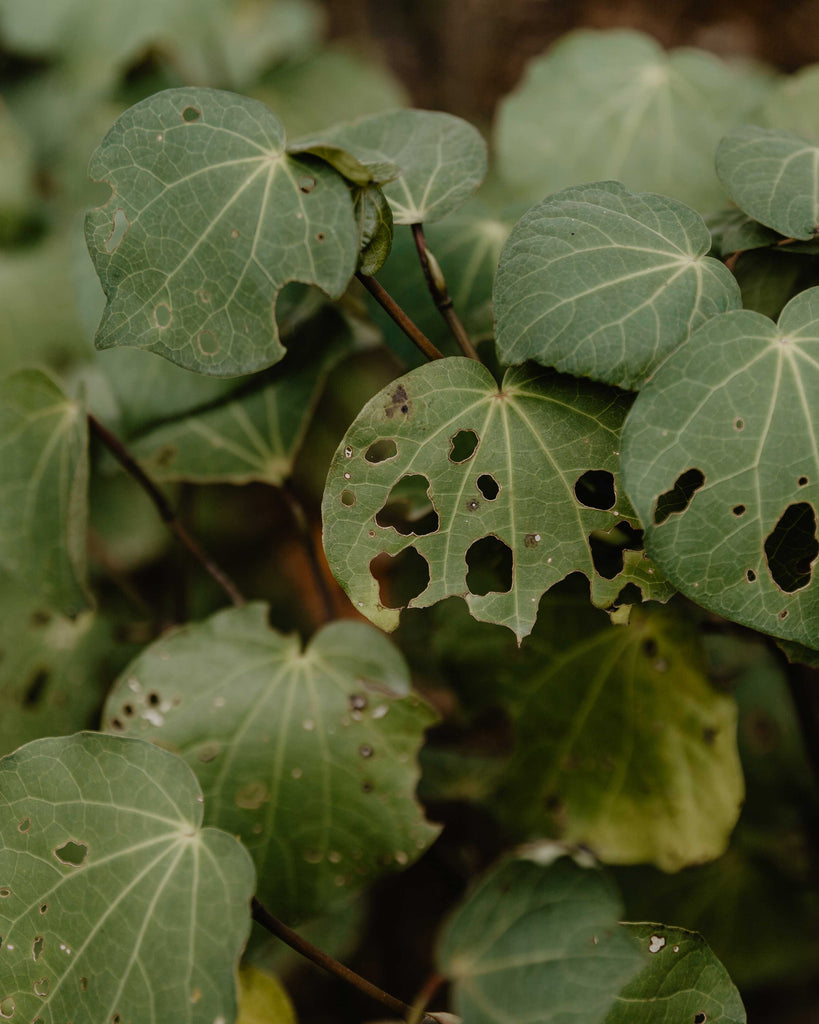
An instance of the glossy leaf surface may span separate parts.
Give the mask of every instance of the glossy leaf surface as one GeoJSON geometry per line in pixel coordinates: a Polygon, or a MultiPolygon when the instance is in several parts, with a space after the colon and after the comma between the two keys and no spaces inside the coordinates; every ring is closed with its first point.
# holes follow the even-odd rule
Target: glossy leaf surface
{"type": "Polygon", "coordinates": [[[249,904],[255,881],[252,861],[232,835],[202,827],[201,791],[192,773],[177,757],[143,741],[82,732],[69,738],[36,740],[0,761],[0,935],[0,1003],[4,1017],[55,1024],[64,1021],[157,1020],[209,1024],[235,1019],[235,970],[250,925],[249,904]]]}
{"type": "Polygon", "coordinates": [[[309,918],[350,897],[350,892],[391,867],[406,865],[431,843],[439,830],[426,822],[413,793],[419,776],[413,760],[434,715],[426,704],[408,693],[409,677],[400,654],[385,638],[363,623],[337,622],[322,629],[303,652],[296,636],[286,637],[267,628],[265,604],[255,604],[219,613],[201,624],[181,628],[151,645],[121,676],[108,698],[103,717],[104,728],[142,735],[179,751],[196,772],[206,796],[206,821],[241,837],[257,864],[260,899],[288,920],[309,918]]]}
{"type": "Polygon", "coordinates": [[[734,278],[722,264],[706,255],[711,245],[710,235],[700,216],[679,202],[659,196],[631,194],[617,182],[603,182],[565,190],[535,205],[515,226],[501,254],[494,290],[498,353],[505,363],[520,363],[529,358],[562,371],[627,388],[639,388],[668,354],[709,317],[740,306],[740,294],[734,278]]]}
{"type": "Polygon", "coordinates": [[[316,285],[333,297],[341,296],[355,268],[357,240],[349,191],[343,179],[322,162],[287,156],[281,122],[261,103],[229,93],[205,89],[175,89],[156,94],[131,108],[115,123],[92,158],[89,174],[113,188],[109,202],[86,216],[86,240],[108,300],[96,337],[100,349],[125,344],[154,351],[187,368],[224,377],[249,373],[277,362],[284,354],[275,323],[276,297],[290,280],[316,285]]]}
{"type": "Polygon", "coordinates": [[[819,289],[812,288],[789,301],[776,324],[759,314],[736,310],[710,321],[664,363],[636,401],[623,432],[623,464],[626,487],[646,527],[646,549],[681,592],[711,610],[756,629],[812,647],[819,647],[819,580],[814,577],[818,549],[816,517],[819,506],[819,422],[819,289]]]}

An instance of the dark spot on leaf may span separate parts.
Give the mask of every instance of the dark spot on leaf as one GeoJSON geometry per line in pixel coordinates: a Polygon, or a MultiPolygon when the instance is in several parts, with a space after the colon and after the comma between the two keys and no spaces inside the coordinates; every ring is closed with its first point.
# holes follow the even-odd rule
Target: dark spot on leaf
{"type": "Polygon", "coordinates": [[[773,581],[782,591],[791,593],[808,585],[811,580],[813,563],[819,553],[819,542],[816,535],[816,516],[812,506],[805,501],[789,506],[782,515],[773,530],[765,540],[764,549],[769,572],[773,581]]]}
{"type": "Polygon", "coordinates": [[[797,482],[799,487],[802,487],[807,485],[809,481],[807,476],[800,476],[797,482]]]}
{"type": "Polygon", "coordinates": [[[122,708],[122,714],[126,717],[132,717],[135,712],[133,705],[129,703],[125,703],[122,708]]]}
{"type": "Polygon", "coordinates": [[[298,187],[301,192],[305,194],[309,194],[315,189],[317,182],[315,178],[310,176],[306,176],[299,178],[298,187]]]}
{"type": "Polygon", "coordinates": [[[482,596],[493,592],[505,593],[510,591],[513,583],[513,556],[510,547],[493,534],[472,543],[466,554],[466,562],[468,569],[466,577],[466,585],[471,595],[482,596]]]}
{"type": "Polygon", "coordinates": [[[530,534],[532,533],[524,535],[524,545],[528,548],[532,548],[537,547],[541,540],[541,534],[530,534]]]}
{"type": "Polygon", "coordinates": [[[161,701],[159,694],[155,691],[153,691],[148,694],[146,699],[148,704],[155,707],[159,705],[161,701]]]}
{"type": "Polygon", "coordinates": [[[718,729],[711,727],[703,727],[703,740],[707,746],[712,746],[718,733],[718,729]]]}
{"type": "Polygon", "coordinates": [[[479,444],[479,439],[477,433],[472,430],[460,430],[450,438],[450,449],[448,455],[449,460],[454,463],[462,463],[467,461],[472,458],[479,444]]]}
{"type": "Polygon", "coordinates": [[[410,405],[408,396],[406,390],[403,385],[398,385],[393,391],[390,396],[390,402],[385,408],[385,414],[388,419],[391,419],[398,414],[406,416],[410,410],[410,405]]]}
{"type": "Polygon", "coordinates": [[[745,426],[745,422],[743,418],[739,417],[735,419],[733,426],[735,430],[739,431],[743,430],[745,426]]]}
{"type": "Polygon", "coordinates": [[[201,111],[193,106],[189,106],[184,108],[181,115],[183,120],[189,123],[197,121],[201,116],[201,111]]]}
{"type": "Polygon", "coordinates": [[[373,748],[370,745],[364,744],[358,748],[359,755],[363,758],[369,758],[373,756],[374,752],[373,748]]]}
{"type": "Polygon", "coordinates": [[[366,709],[368,705],[368,697],[364,694],[357,693],[349,695],[348,702],[351,709],[359,711],[366,709]]]}
{"type": "Polygon", "coordinates": [[[643,641],[642,648],[644,654],[649,658],[653,658],[656,656],[658,649],[656,641],[652,638],[648,638],[643,641]]]}
{"type": "Polygon", "coordinates": [[[784,609],[783,610],[779,612],[778,617],[780,620],[784,620],[788,617],[789,613],[788,610],[784,609]]]}
{"type": "Polygon", "coordinates": [[[79,843],[69,840],[60,847],[54,850],[54,855],[61,863],[77,867],[81,866],[84,862],[88,854],[88,846],[83,843],[79,843]]]}
{"type": "Polygon", "coordinates": [[[82,976],[84,977],[80,977],[79,982],[80,989],[84,992],[88,990],[88,981],[87,977],[82,976]]]}
{"type": "Polygon", "coordinates": [[[395,457],[398,453],[398,448],[394,439],[381,439],[372,443],[365,452],[365,460],[372,464],[379,464],[395,457]]]}
{"type": "Polygon", "coordinates": [[[117,731],[124,731],[124,726],[122,722],[119,718],[116,717],[112,719],[110,724],[113,729],[117,731]]]}
{"type": "Polygon", "coordinates": [[[613,474],[607,471],[597,470],[588,470],[579,477],[573,490],[577,499],[584,506],[601,510],[609,510],[616,504],[616,497],[613,474]]]}
{"type": "Polygon", "coordinates": [[[384,528],[391,527],[404,536],[414,535],[421,536],[433,533],[439,528],[439,517],[429,496],[430,483],[427,477],[417,474],[411,474],[401,478],[392,488],[383,506],[376,514],[376,524],[384,528]]]}
{"type": "Polygon", "coordinates": [[[706,1024],[707,1020],[707,1015],[703,1012],[699,1012],[694,1015],[694,1024],[706,1024]]]}
{"type": "Polygon", "coordinates": [[[178,452],[177,446],[171,444],[167,444],[160,447],[155,457],[156,465],[161,468],[167,468],[172,464],[176,457],[178,452]]]}
{"type": "Polygon", "coordinates": [[[40,670],[34,674],[27,684],[23,697],[23,705],[30,708],[35,707],[40,703],[45,693],[48,682],[50,677],[48,672],[44,670],[40,670]]]}
{"type": "Polygon", "coordinates": [[[654,521],[656,525],[660,525],[672,515],[683,513],[688,507],[695,493],[705,482],[704,474],[698,469],[692,468],[679,475],[672,488],[658,497],[654,513],[654,521]]]}
{"type": "Polygon", "coordinates": [[[748,569],[746,572],[746,578],[748,582],[754,582],[757,578],[754,570],[748,569]]]}
{"type": "Polygon", "coordinates": [[[372,783],[368,781],[364,781],[361,786],[362,791],[366,794],[372,793],[374,788],[372,783]]]}
{"type": "Polygon", "coordinates": [[[39,911],[40,914],[43,915],[48,911],[48,905],[49,904],[45,903],[40,906],[39,911]]]}
{"type": "Polygon", "coordinates": [[[466,507],[468,511],[473,512],[480,508],[480,503],[476,498],[471,498],[466,501],[466,507]]]}
{"type": "Polygon", "coordinates": [[[746,510],[746,506],[740,504],[732,507],[732,514],[736,517],[740,517],[745,514],[746,510]]]}
{"type": "Polygon", "coordinates": [[[41,627],[46,625],[51,622],[52,616],[50,612],[42,610],[36,610],[31,615],[29,620],[32,627],[41,627]]]}
{"type": "Polygon", "coordinates": [[[31,829],[32,823],[30,818],[26,818],[21,820],[18,824],[18,831],[23,834],[28,833],[31,829]]]}
{"type": "Polygon", "coordinates": [[[341,503],[346,507],[351,507],[355,505],[356,501],[355,494],[349,490],[344,490],[340,496],[341,503]]]}
{"type": "Polygon", "coordinates": [[[393,557],[384,551],[370,561],[370,572],[379,584],[379,601],[386,608],[404,608],[428,587],[430,578],[429,562],[411,545],[393,557]]]}
{"type": "Polygon", "coordinates": [[[318,232],[315,237],[318,242],[324,242],[326,239],[326,234],[323,232],[318,232]]]}
{"type": "Polygon", "coordinates": [[[496,499],[500,491],[500,486],[492,475],[488,474],[483,474],[478,477],[477,484],[478,489],[486,500],[492,501],[496,499]]]}

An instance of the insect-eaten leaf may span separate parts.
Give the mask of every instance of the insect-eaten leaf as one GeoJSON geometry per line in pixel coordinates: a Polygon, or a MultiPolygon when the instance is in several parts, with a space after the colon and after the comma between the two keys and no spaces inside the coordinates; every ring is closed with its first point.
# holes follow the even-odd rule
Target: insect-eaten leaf
{"type": "Polygon", "coordinates": [[[0,380],[0,490],[4,496],[0,508],[0,567],[41,598],[49,607],[71,616],[88,607],[85,545],[86,541],[88,462],[86,413],[81,403],[68,398],[52,380],[39,370],[22,370],[0,380]]]}
{"type": "Polygon", "coordinates": [[[588,856],[565,857],[566,849],[545,844],[532,850],[530,857],[511,858],[484,878],[458,909],[443,934],[437,958],[439,972],[452,981],[455,1011],[471,1024],[601,1024],[618,991],[638,973],[645,960],[636,942],[617,922],[622,910],[616,889],[588,856]]]}
{"type": "Polygon", "coordinates": [[[108,698],[102,719],[105,729],[144,736],[180,752],[196,773],[206,795],[206,821],[241,837],[258,865],[260,899],[288,921],[304,920],[331,909],[381,873],[412,862],[428,847],[439,831],[425,819],[414,793],[419,773],[415,759],[426,728],[436,720],[429,706],[409,691],[408,669],[394,645],[364,622],[335,622],[321,630],[303,651],[298,637],[281,635],[267,627],[267,606],[256,603],[218,613],[201,624],[184,627],[151,644],[121,675],[108,698]]]}
{"type": "Polygon", "coordinates": [[[675,586],[703,607],[755,629],[814,648],[819,647],[819,599],[817,517],[819,506],[819,418],[819,288],[811,288],[789,301],[776,324],[759,313],[733,311],[712,319],[668,358],[636,400],[623,431],[623,466],[626,488],[645,526],[646,549],[675,586]]]}
{"type": "Polygon", "coordinates": [[[72,737],[35,740],[0,761],[0,936],[0,1017],[31,1021],[91,1021],[184,1020],[194,1024],[233,1020],[236,1012],[235,972],[250,928],[249,904],[256,883],[251,858],[232,835],[202,826],[202,793],[192,772],[178,757],[143,740],[82,732],[72,737]]]}
{"type": "Polygon", "coordinates": [[[527,359],[568,372],[625,388],[639,389],[666,356],[711,316],[741,306],[740,291],[733,276],[722,263],[706,255],[712,242],[703,218],[680,202],[662,196],[631,193],[616,181],[569,188],[534,205],[515,226],[502,252],[495,281],[494,296],[498,352],[504,363],[520,363],[527,359]]]}
{"type": "Polygon", "coordinates": [[[640,577],[633,560],[610,578],[596,570],[590,534],[637,521],[623,496],[618,477],[619,433],[629,397],[607,388],[527,367],[508,370],[500,389],[486,368],[472,361],[454,357],[427,364],[388,385],[366,405],[343,439],[331,464],[323,502],[324,544],[331,569],[358,609],[382,629],[395,629],[402,606],[426,607],[453,595],[464,596],[475,618],[508,626],[520,640],[532,630],[541,594],[572,572],[581,571],[591,580],[592,598],[611,604],[624,584],[640,577]]]}
{"type": "Polygon", "coordinates": [[[95,340],[99,348],[127,345],[152,350],[189,369],[218,376],[237,376],[277,363],[285,351],[278,337],[275,309],[278,292],[291,280],[316,285],[335,299],[342,294],[356,268],[357,237],[348,185],[330,166],[315,158],[287,155],[283,128],[273,113],[260,102],[215,89],[169,89],[140,102],[120,116],[91,159],[90,176],[111,186],[108,203],[86,215],[86,240],[108,301],[95,340]]]}

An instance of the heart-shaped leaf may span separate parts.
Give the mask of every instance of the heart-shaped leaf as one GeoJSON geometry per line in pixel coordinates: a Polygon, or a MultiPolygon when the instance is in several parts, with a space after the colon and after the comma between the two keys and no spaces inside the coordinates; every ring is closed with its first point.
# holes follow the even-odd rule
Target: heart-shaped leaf
{"type": "Polygon", "coordinates": [[[496,128],[496,146],[501,175],[532,200],[579,183],[609,178],[621,180],[629,189],[670,195],[704,212],[724,204],[724,194],[713,168],[713,155],[721,136],[756,106],[769,87],[769,76],[748,65],[730,64],[700,50],[685,48],[666,53],[654,38],[632,31],[606,31],[582,30],[565,35],[549,52],[531,63],[521,85],[500,104],[496,128]]]}
{"type": "Polygon", "coordinates": [[[81,404],[68,398],[50,378],[38,370],[23,370],[0,381],[0,493],[4,494],[0,509],[0,566],[44,600],[50,606],[72,616],[88,605],[85,587],[85,556],[88,464],[86,414],[81,404]]]}
{"type": "Polygon", "coordinates": [[[634,195],[615,181],[567,189],[535,205],[515,226],[501,254],[494,290],[498,353],[504,362],[520,363],[528,359],[577,375],[628,388],[639,388],[662,360],[696,328],[715,314],[741,306],[738,284],[724,265],[705,255],[711,247],[711,237],[701,217],[678,201],[655,195],[634,195]]]}
{"type": "Polygon", "coordinates": [[[290,280],[316,285],[336,299],[344,291],[355,269],[358,242],[347,183],[327,165],[313,158],[296,158],[286,154],[284,132],[279,121],[261,102],[211,89],[174,89],[156,94],[126,111],[110,130],[90,162],[91,176],[112,186],[109,202],[86,215],[86,240],[108,300],[96,337],[100,349],[125,344],[154,351],[185,367],[223,377],[249,373],[277,362],[284,354],[275,323],[276,297],[290,280]]]}
{"type": "Polygon", "coordinates": [[[819,146],[789,133],[750,125],[733,130],[720,142],[716,158],[717,171],[732,200],[749,216],[787,237],[806,240],[812,239],[819,230],[819,146]]]}
{"type": "Polygon", "coordinates": [[[814,572],[819,546],[816,521],[819,504],[819,288],[812,288],[789,301],[776,324],[759,314],[747,311],[729,312],[708,322],[665,362],[638,397],[626,423],[623,442],[624,483],[646,528],[646,549],[680,591],[711,610],[756,629],[812,647],[819,647],[819,582],[814,572]]]}
{"type": "Polygon", "coordinates": [[[595,569],[589,538],[593,530],[607,530],[634,517],[617,484],[620,427],[629,398],[604,387],[525,368],[508,370],[500,389],[486,368],[469,359],[453,358],[430,363],[391,383],[366,405],[348,431],[331,464],[323,502],[324,543],[331,569],[358,608],[382,629],[395,629],[401,606],[426,607],[452,595],[464,596],[475,619],[507,625],[520,639],[532,630],[541,594],[570,573],[581,571],[592,581],[592,595],[610,603],[627,580],[621,575],[614,584],[595,569]],[[396,594],[388,577],[399,553],[406,568],[415,569],[413,594],[396,594]]]}
{"type": "Polygon", "coordinates": [[[202,793],[191,771],[179,758],[145,741],[87,733],[65,738],[36,740],[0,761],[0,935],[0,1016],[28,1021],[184,1021],[195,1024],[235,1019],[235,971],[250,925],[249,904],[255,881],[251,857],[231,835],[202,827],[202,793]]]}
{"type": "Polygon", "coordinates": [[[398,651],[380,634],[361,622],[336,622],[322,629],[303,652],[297,636],[286,637],[267,628],[265,604],[255,604],[218,613],[206,622],[175,631],[150,646],[119,678],[106,704],[102,721],[107,729],[134,731],[178,750],[194,769],[206,795],[206,821],[242,838],[258,866],[260,899],[290,921],[320,914],[392,865],[402,866],[417,858],[438,833],[426,820],[414,794],[419,772],[411,763],[434,716],[428,706],[408,693],[408,671],[398,651]]]}
{"type": "Polygon", "coordinates": [[[667,1024],[671,1021],[692,1024],[746,1024],[747,1017],[739,993],[722,964],[699,934],[681,928],[649,923],[626,923],[621,926],[648,952],[643,969],[625,985],[605,1019],[605,1024],[667,1024]]]}
{"type": "Polygon", "coordinates": [[[486,877],[462,904],[444,932],[438,955],[439,971],[453,982],[455,1011],[471,1024],[596,1024],[603,1020],[618,991],[639,971],[644,959],[637,945],[617,923],[621,908],[617,892],[607,877],[593,867],[580,865],[557,849],[544,848],[540,863],[526,859],[511,859],[486,877]]]}
{"type": "Polygon", "coordinates": [[[327,156],[329,147],[351,157],[354,163],[343,172],[362,185],[365,179],[384,182],[383,191],[391,206],[395,224],[409,224],[439,220],[460,206],[475,192],[486,172],[487,161],[486,146],[478,131],[466,121],[447,113],[419,110],[399,110],[368,117],[329,129],[297,146],[327,156]]]}

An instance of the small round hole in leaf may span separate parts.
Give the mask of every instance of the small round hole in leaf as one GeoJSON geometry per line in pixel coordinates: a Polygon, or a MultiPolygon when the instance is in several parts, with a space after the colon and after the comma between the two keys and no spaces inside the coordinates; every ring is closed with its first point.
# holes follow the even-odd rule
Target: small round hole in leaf
{"type": "Polygon", "coordinates": [[[740,517],[745,514],[746,510],[746,506],[740,504],[732,507],[732,514],[736,517],[740,517]]]}
{"type": "Polygon", "coordinates": [[[733,425],[735,430],[740,431],[744,430],[745,426],[745,422],[743,418],[737,417],[735,420],[733,425]]]}
{"type": "Polygon", "coordinates": [[[467,429],[459,431],[450,438],[450,449],[448,455],[449,460],[454,463],[462,463],[467,461],[472,458],[479,444],[479,437],[475,431],[467,429]]]}
{"type": "Polygon", "coordinates": [[[340,499],[342,504],[346,507],[351,507],[355,505],[356,499],[355,494],[349,490],[344,490],[341,494],[340,499]]]}
{"type": "Polygon", "coordinates": [[[799,487],[803,487],[808,484],[809,480],[807,476],[802,476],[798,478],[797,483],[799,487]]]}
{"type": "Polygon", "coordinates": [[[466,554],[466,562],[468,569],[466,577],[466,584],[470,593],[476,596],[483,596],[489,593],[506,593],[510,591],[513,583],[513,556],[510,547],[494,535],[490,535],[472,543],[466,554]]]}
{"type": "Polygon", "coordinates": [[[301,192],[305,194],[309,194],[315,189],[317,182],[315,178],[311,176],[304,176],[298,180],[298,187],[301,192]]]}
{"type": "Polygon", "coordinates": [[[754,570],[748,569],[746,572],[746,578],[748,582],[754,582],[757,578],[754,570]]]}
{"type": "Polygon", "coordinates": [[[613,474],[607,471],[599,470],[588,470],[578,478],[574,488],[575,497],[584,506],[601,510],[608,510],[614,507],[616,500],[613,474]]]}
{"type": "Polygon", "coordinates": [[[477,487],[485,499],[493,502],[497,497],[500,491],[500,486],[497,482],[494,477],[489,474],[483,474],[477,478],[477,487]]]}
{"type": "Polygon", "coordinates": [[[181,114],[182,118],[185,122],[191,123],[197,121],[201,116],[201,111],[193,106],[189,106],[184,108],[181,114]]]}

